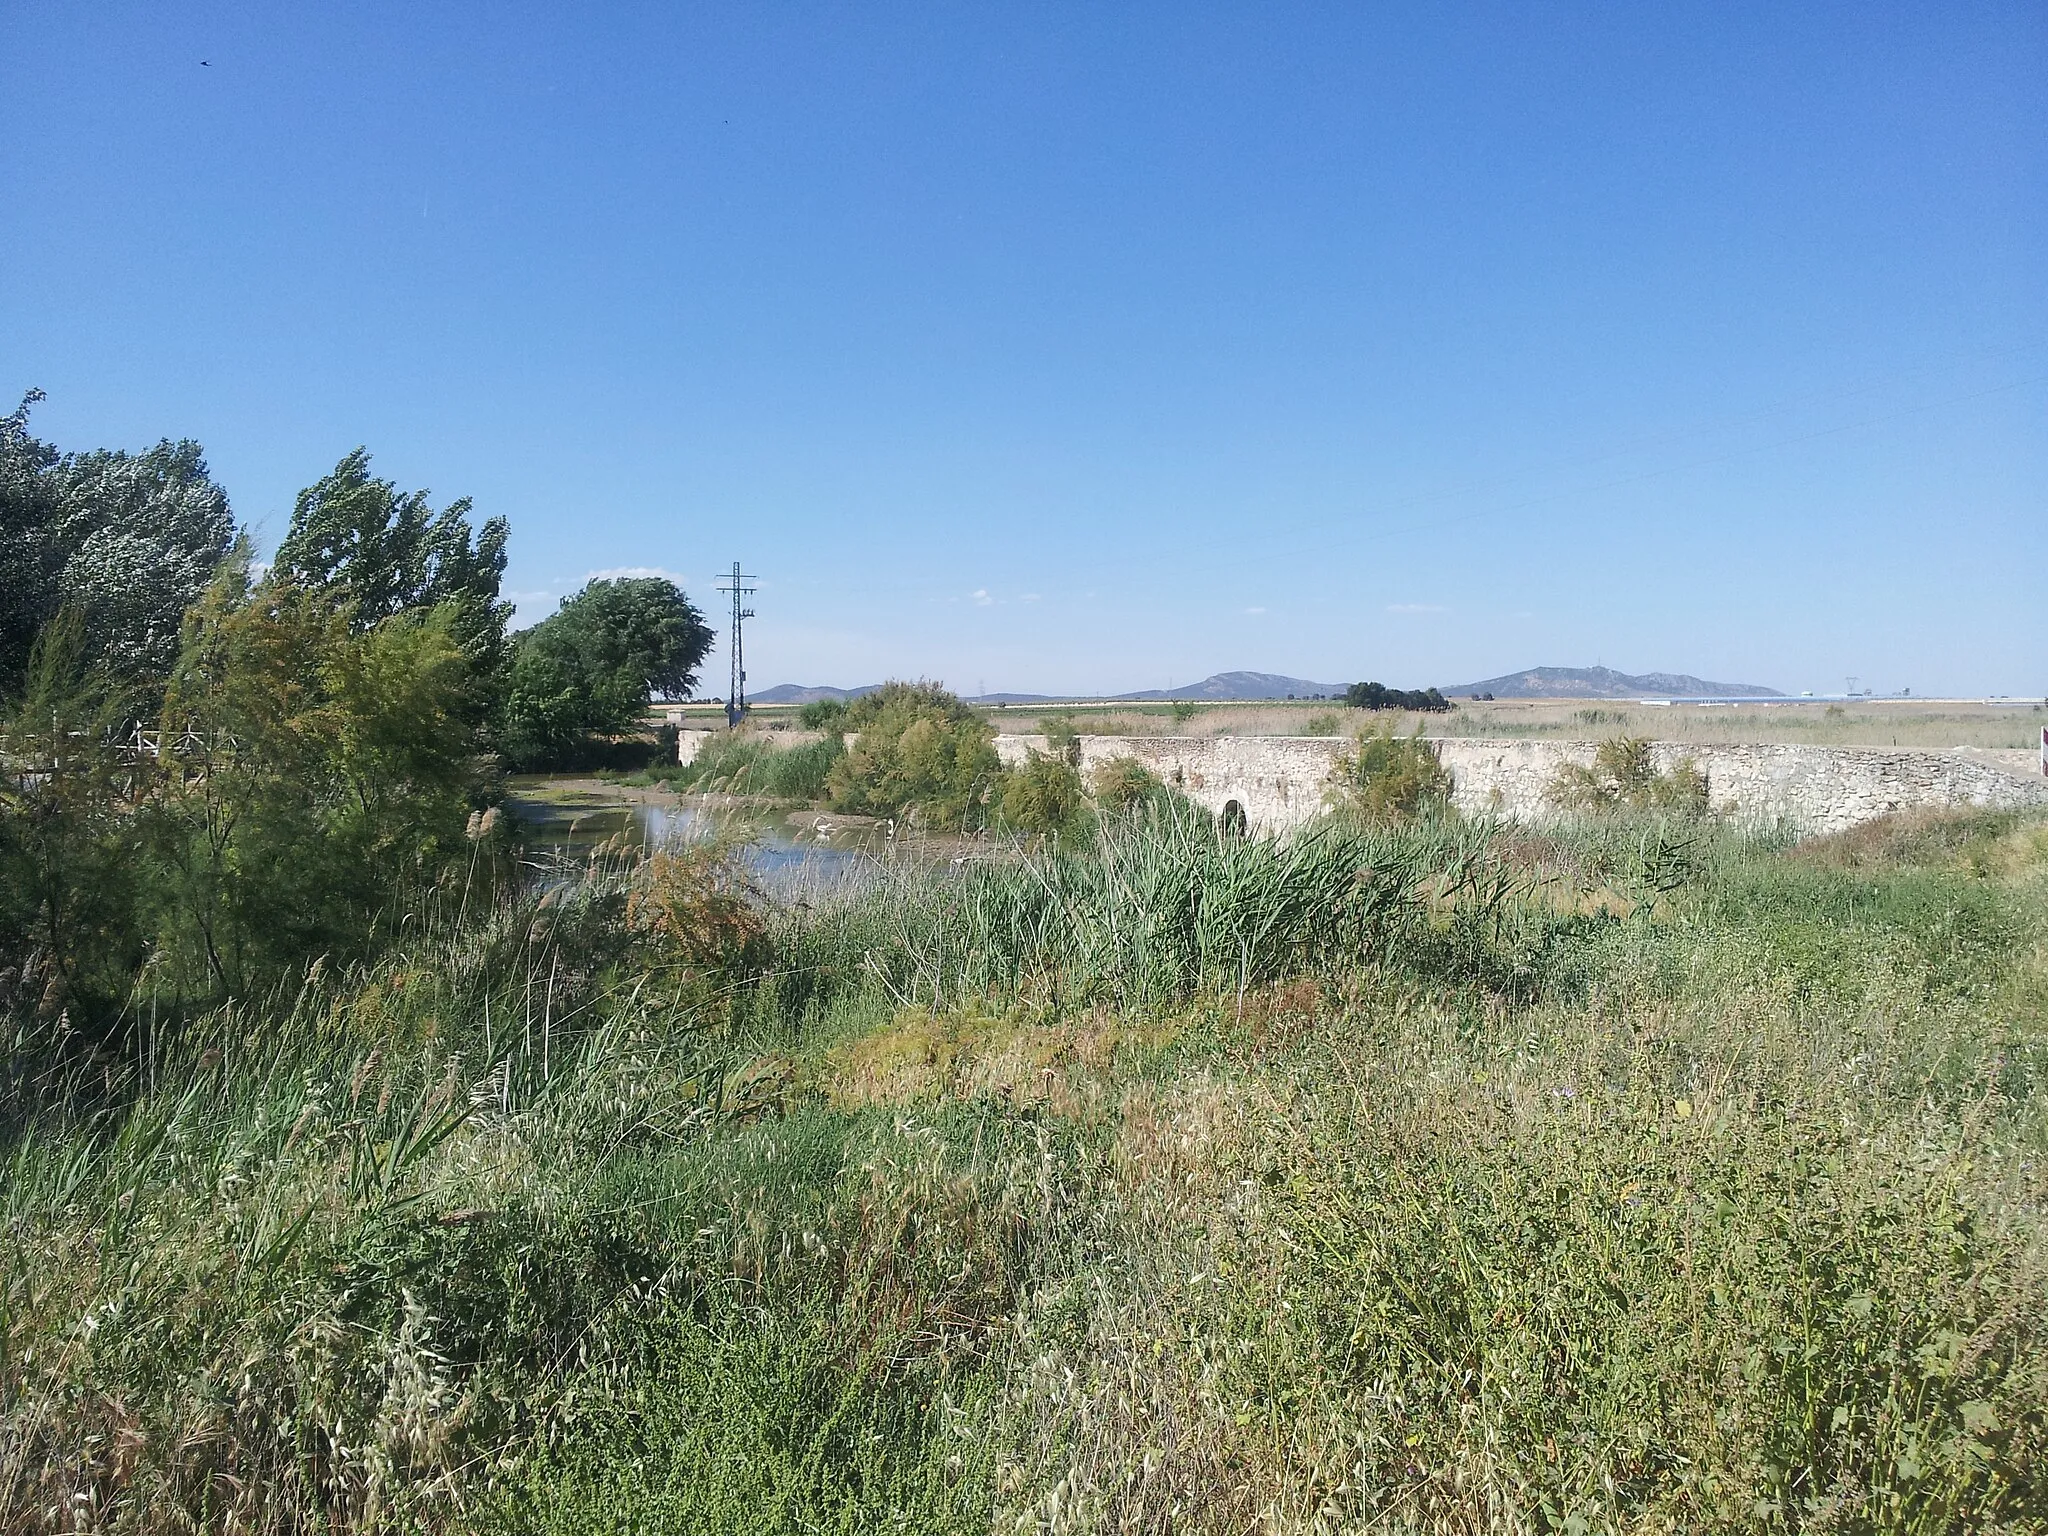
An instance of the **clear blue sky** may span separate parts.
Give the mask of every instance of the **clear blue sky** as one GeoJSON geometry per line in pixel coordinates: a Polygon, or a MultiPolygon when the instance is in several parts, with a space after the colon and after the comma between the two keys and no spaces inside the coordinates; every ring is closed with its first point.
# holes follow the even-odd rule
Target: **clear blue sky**
{"type": "Polygon", "coordinates": [[[1107,690],[1185,682],[1224,667],[1421,686],[1545,663],[1669,669],[1785,687],[2048,692],[2048,5],[1232,5],[222,6],[14,1],[0,18],[0,393],[47,389],[35,427],[66,448],[196,437],[260,541],[275,541],[295,491],[363,442],[383,473],[512,521],[512,588],[529,623],[594,571],[661,568],[710,606],[712,573],[737,557],[763,578],[749,639],[753,684],[930,675],[970,689],[1107,690]]]}

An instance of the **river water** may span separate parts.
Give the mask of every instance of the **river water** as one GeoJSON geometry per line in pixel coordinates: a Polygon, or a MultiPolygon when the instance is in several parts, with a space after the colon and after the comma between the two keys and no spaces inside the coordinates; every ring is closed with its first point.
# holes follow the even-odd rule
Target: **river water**
{"type": "Polygon", "coordinates": [[[857,878],[893,851],[881,827],[812,811],[795,816],[769,809],[590,780],[514,779],[504,809],[519,823],[528,852],[550,861],[591,856],[609,844],[647,851],[669,844],[729,839],[741,846],[743,858],[763,886],[772,890],[835,885],[857,878]]]}

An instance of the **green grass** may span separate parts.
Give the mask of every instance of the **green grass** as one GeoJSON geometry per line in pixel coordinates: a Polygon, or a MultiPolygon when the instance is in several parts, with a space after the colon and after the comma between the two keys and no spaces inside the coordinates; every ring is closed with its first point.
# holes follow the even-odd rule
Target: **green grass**
{"type": "Polygon", "coordinates": [[[0,1105],[0,1530],[629,1530],[2036,1530],[2048,1516],[2045,1202],[2048,1198],[2048,827],[2016,816],[1919,817],[1796,848],[1699,822],[1608,816],[1534,835],[1447,822],[1330,826],[1289,844],[1228,837],[1170,807],[1104,821],[1091,840],[959,870],[902,866],[871,887],[766,910],[762,969],[704,955],[648,921],[634,866],[600,857],[572,887],[423,909],[381,954],[186,1024],[138,1027],[128,1048],[88,1047],[55,1019],[18,1018],[0,1105]]]}
{"type": "Polygon", "coordinates": [[[713,735],[702,746],[695,761],[687,765],[670,765],[661,769],[658,776],[680,790],[719,792],[809,802],[822,798],[831,767],[845,751],[841,738],[831,735],[787,748],[768,734],[745,732],[713,735]]]}

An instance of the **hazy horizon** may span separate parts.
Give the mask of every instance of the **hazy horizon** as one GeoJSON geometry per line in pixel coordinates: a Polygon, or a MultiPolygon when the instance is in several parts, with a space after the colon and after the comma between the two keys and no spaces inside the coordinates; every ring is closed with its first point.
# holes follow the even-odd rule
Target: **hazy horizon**
{"type": "Polygon", "coordinates": [[[0,236],[0,410],[40,386],[32,430],[68,450],[194,437],[266,548],[281,533],[294,493],[364,443],[379,473],[512,521],[510,592],[529,623],[596,571],[672,573],[723,630],[715,573],[737,559],[761,578],[747,648],[754,680],[847,686],[925,674],[970,691],[1097,694],[1176,686],[1231,668],[1416,686],[1549,664],[1678,671],[1801,692],[2048,693],[2048,94],[2048,12],[2036,5],[1362,12],[1346,7],[747,11],[365,6],[341,13],[115,4],[17,8],[0,66],[0,152],[13,194],[0,236]]]}

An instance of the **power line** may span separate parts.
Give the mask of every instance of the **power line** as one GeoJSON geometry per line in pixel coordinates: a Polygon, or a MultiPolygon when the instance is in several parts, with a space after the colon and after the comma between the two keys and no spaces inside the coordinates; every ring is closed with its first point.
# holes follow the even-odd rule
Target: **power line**
{"type": "Polygon", "coordinates": [[[754,610],[742,607],[742,595],[755,593],[757,586],[750,584],[758,579],[742,572],[740,563],[735,561],[729,574],[717,584],[716,589],[731,595],[730,685],[726,706],[729,729],[735,728],[746,712],[744,688],[746,678],[743,656],[743,621],[755,616],[754,610]]]}

